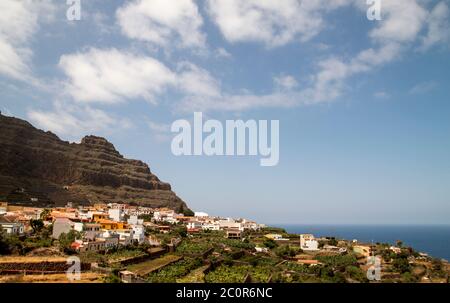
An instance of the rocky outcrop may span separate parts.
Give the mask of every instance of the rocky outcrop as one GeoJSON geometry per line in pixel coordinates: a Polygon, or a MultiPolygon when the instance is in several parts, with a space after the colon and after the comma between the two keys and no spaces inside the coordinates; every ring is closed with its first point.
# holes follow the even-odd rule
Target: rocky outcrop
{"type": "Polygon", "coordinates": [[[31,124],[23,120],[0,115],[0,199],[7,199],[9,203],[39,205],[60,205],[70,202],[82,204],[89,204],[107,202],[121,202],[156,207],[187,208],[184,202],[172,192],[170,184],[160,181],[143,161],[125,159],[110,142],[103,138],[94,136],[86,136],[79,144],[62,141],[55,134],[34,128],[31,124]]]}

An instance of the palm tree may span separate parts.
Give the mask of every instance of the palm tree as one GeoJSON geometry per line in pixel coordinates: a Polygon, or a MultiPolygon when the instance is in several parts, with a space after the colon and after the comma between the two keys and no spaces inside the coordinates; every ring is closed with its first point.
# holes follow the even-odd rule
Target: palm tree
{"type": "Polygon", "coordinates": [[[50,209],[45,209],[41,212],[40,217],[40,219],[44,221],[46,221],[47,217],[49,216],[51,212],[50,209]]]}

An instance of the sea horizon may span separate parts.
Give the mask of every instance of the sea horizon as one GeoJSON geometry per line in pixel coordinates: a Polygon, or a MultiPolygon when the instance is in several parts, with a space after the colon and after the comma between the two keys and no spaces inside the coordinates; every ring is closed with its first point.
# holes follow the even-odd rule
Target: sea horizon
{"type": "Polygon", "coordinates": [[[313,234],[317,237],[335,237],[341,239],[351,240],[355,239],[360,242],[387,243],[395,245],[397,240],[403,241],[404,246],[410,246],[414,249],[420,252],[426,253],[433,257],[450,260],[450,247],[448,244],[450,241],[450,224],[306,224],[269,224],[271,226],[283,228],[289,233],[309,233],[313,234]]]}

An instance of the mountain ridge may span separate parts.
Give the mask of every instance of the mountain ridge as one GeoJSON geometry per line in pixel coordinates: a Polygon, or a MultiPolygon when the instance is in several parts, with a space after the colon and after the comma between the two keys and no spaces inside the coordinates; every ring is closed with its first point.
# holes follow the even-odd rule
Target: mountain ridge
{"type": "Polygon", "coordinates": [[[107,202],[118,202],[155,207],[167,207],[175,209],[188,209],[186,203],[173,192],[169,183],[163,182],[155,175],[151,171],[148,165],[141,160],[126,159],[107,139],[92,135],[84,137],[80,143],[71,143],[62,140],[52,132],[39,130],[27,121],[12,117],[5,116],[0,113],[0,198],[14,204],[41,206],[59,206],[69,202],[83,205],[107,202]]]}

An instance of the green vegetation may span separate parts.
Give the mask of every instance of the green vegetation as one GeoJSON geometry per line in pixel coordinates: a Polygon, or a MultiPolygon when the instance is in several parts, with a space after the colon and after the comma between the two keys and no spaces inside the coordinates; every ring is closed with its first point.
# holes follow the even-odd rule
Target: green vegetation
{"type": "Polygon", "coordinates": [[[152,272],[147,278],[147,281],[153,283],[174,283],[178,279],[187,275],[193,270],[203,265],[202,259],[187,258],[187,259],[182,260],[164,267],[157,271],[152,272]]]}
{"type": "Polygon", "coordinates": [[[213,246],[209,243],[199,242],[187,241],[183,241],[176,249],[178,253],[185,254],[201,254],[205,252],[213,246]]]}
{"type": "Polygon", "coordinates": [[[181,257],[180,256],[172,255],[168,254],[170,255],[165,255],[159,258],[136,264],[129,266],[127,269],[133,272],[134,272],[140,276],[145,276],[164,267],[181,259],[181,257]]]}
{"type": "Polygon", "coordinates": [[[248,274],[253,282],[259,282],[264,283],[268,282],[272,274],[273,269],[271,267],[259,266],[254,267],[247,265],[235,266],[231,266],[223,265],[212,271],[205,276],[205,281],[209,283],[243,283],[248,274]]]}
{"type": "Polygon", "coordinates": [[[71,247],[71,245],[76,239],[80,239],[81,238],[81,234],[78,232],[74,230],[72,230],[68,233],[62,233],[59,237],[59,245],[62,252],[69,253],[69,254],[74,252],[73,251],[71,247]]]}
{"type": "Polygon", "coordinates": [[[36,223],[34,232],[27,236],[10,235],[5,233],[4,231],[0,231],[0,255],[8,255],[12,254],[23,255],[33,250],[38,248],[51,247],[53,244],[53,240],[51,237],[52,230],[51,227],[45,227],[40,225],[40,223],[36,223]]]}
{"type": "MultiPolygon", "coordinates": [[[[367,283],[366,268],[367,260],[351,252],[351,243],[347,241],[338,244],[348,248],[349,252],[341,253],[327,251],[313,252],[303,251],[299,248],[297,235],[287,235],[284,230],[269,228],[264,231],[246,231],[244,240],[226,239],[224,231],[203,231],[193,234],[188,234],[185,226],[181,224],[171,225],[171,231],[163,234],[152,230],[147,231],[160,240],[164,247],[151,249],[164,251],[165,244],[178,243],[175,252],[150,260],[146,257],[156,256],[158,252],[151,252],[149,246],[135,244],[102,252],[87,252],[78,254],[83,263],[97,263],[112,270],[112,274],[104,278],[104,282],[113,283],[120,282],[116,272],[127,269],[149,282],[156,283],[176,282],[181,283],[215,283],[219,282],[228,283],[256,282],[305,283],[313,282],[322,283],[339,283],[358,282],[367,283]],[[286,237],[290,237],[291,241],[275,241],[265,237],[265,233],[278,233],[286,237]],[[268,248],[262,253],[256,253],[255,246],[268,248]],[[128,262],[140,262],[141,258],[146,261],[127,266],[128,262]],[[315,261],[311,264],[304,262],[299,260],[315,261]]],[[[390,249],[390,244],[377,243],[373,248],[374,255],[383,257],[382,267],[383,282],[417,283],[422,281],[449,282],[448,263],[424,256],[399,242],[395,252],[390,249]]],[[[69,246],[82,235],[76,232],[61,235],[57,241],[52,240],[52,226],[44,226],[41,220],[33,220],[29,222],[33,231],[24,236],[8,235],[0,231],[0,255],[23,255],[38,248],[53,247],[56,242],[60,250],[68,254],[76,253],[69,246]]],[[[321,246],[326,244],[337,245],[337,240],[332,237],[320,240],[321,246]]]]}
{"type": "Polygon", "coordinates": [[[187,275],[184,277],[180,278],[175,281],[178,283],[200,283],[205,282],[205,273],[204,273],[209,267],[209,265],[204,265],[192,271],[187,275]]]}

